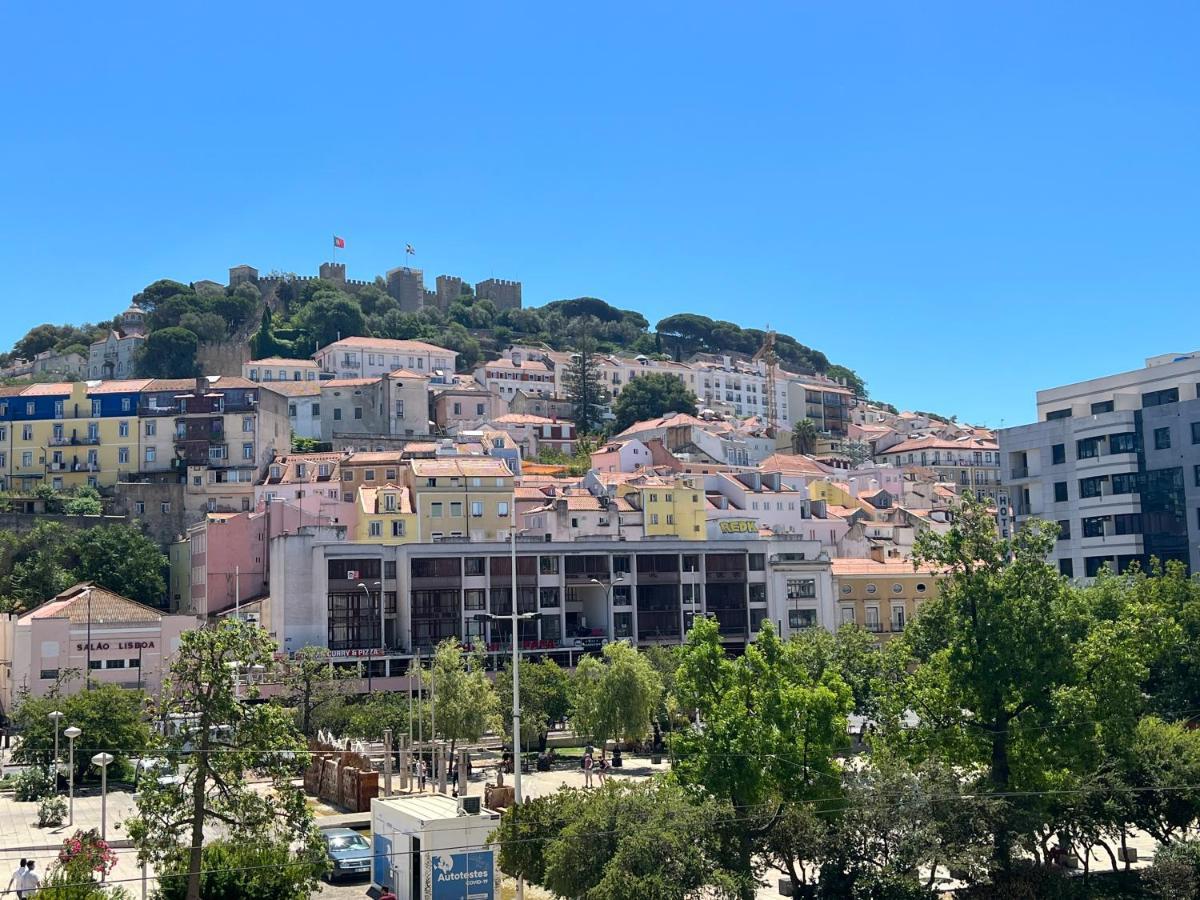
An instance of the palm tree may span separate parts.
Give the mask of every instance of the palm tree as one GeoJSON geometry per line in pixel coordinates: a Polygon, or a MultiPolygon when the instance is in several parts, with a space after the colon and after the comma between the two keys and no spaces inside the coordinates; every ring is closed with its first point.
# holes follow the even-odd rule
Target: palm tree
{"type": "Polygon", "coordinates": [[[815,450],[818,437],[818,431],[815,424],[811,419],[806,418],[797,422],[793,428],[791,438],[793,453],[808,455],[815,450]]]}

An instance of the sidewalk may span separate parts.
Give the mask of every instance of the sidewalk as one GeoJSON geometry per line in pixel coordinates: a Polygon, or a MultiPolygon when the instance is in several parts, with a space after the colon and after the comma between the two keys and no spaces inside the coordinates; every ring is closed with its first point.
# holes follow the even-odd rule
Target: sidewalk
{"type": "MultiPolygon", "coordinates": [[[[77,830],[100,829],[101,801],[99,790],[89,785],[85,796],[76,795],[74,805],[74,825],[45,829],[36,827],[38,802],[19,802],[14,800],[11,793],[0,794],[0,846],[6,854],[23,850],[39,851],[52,847],[56,852],[65,839],[77,830]]],[[[107,835],[109,840],[118,843],[126,838],[121,822],[135,812],[135,803],[130,792],[109,790],[107,798],[107,835]]]]}

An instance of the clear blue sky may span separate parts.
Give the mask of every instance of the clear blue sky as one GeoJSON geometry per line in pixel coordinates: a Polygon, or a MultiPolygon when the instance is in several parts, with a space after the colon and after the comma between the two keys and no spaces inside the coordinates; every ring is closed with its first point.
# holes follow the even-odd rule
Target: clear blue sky
{"type": "Polygon", "coordinates": [[[1,16],[5,94],[0,142],[0,264],[4,268],[3,346],[39,322],[107,319],[156,277],[221,280],[232,263],[313,273],[339,233],[351,276],[369,278],[403,261],[407,241],[427,274],[520,278],[528,305],[586,293],[657,319],[680,310],[779,328],[861,372],[875,395],[904,407],[934,409],[994,425],[1032,420],[1035,389],[1134,367],[1148,354],[1197,349],[1200,187],[1200,6],[1185,2],[532,4],[160,3],[84,5],[6,4],[1,16]]]}

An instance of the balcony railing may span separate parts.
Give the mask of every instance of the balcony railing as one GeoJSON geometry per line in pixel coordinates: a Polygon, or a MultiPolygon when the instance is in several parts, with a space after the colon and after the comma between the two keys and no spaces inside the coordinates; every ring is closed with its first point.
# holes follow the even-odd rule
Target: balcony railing
{"type": "Polygon", "coordinates": [[[1029,471],[1027,466],[1015,466],[1012,468],[1011,477],[1014,479],[1029,478],[1029,471]]]}

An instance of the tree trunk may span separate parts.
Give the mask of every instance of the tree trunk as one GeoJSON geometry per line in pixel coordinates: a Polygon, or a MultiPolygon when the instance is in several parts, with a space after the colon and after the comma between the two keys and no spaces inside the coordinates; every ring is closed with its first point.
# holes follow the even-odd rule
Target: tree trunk
{"type": "Polygon", "coordinates": [[[199,725],[199,753],[195,755],[195,772],[192,796],[192,824],[190,840],[187,891],[186,900],[200,900],[200,882],[202,862],[203,836],[209,743],[209,730],[207,716],[202,716],[199,725]]]}
{"type": "Polygon", "coordinates": [[[1131,868],[1128,854],[1127,837],[1127,831],[1123,824],[1120,831],[1121,847],[1123,852],[1122,854],[1124,858],[1124,868],[1127,872],[1131,868]]]}
{"type": "Polygon", "coordinates": [[[1100,840],[1096,843],[1102,847],[1109,856],[1113,872],[1115,873],[1119,871],[1118,862],[1117,858],[1107,841],[1100,840]]]}
{"type": "MultiPolygon", "coordinates": [[[[1010,770],[1008,753],[1009,721],[1004,717],[992,723],[992,738],[990,776],[993,786],[998,794],[1008,791],[1010,780],[1010,770]]],[[[995,829],[993,853],[993,860],[1001,871],[1008,872],[1011,867],[1011,831],[1008,820],[1007,800],[1004,800],[995,829]]]]}

